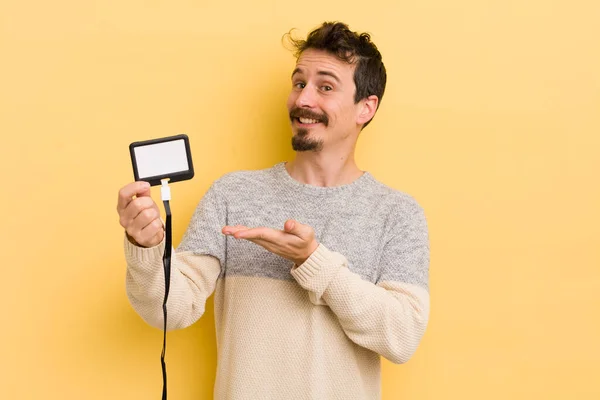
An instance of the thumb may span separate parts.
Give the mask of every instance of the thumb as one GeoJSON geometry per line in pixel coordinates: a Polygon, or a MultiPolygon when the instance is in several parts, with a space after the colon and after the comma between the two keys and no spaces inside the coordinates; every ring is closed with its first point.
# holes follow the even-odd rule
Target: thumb
{"type": "Polygon", "coordinates": [[[135,190],[136,188],[135,195],[137,197],[151,197],[151,187],[149,183],[144,181],[139,181],[134,183],[136,183],[135,190]]]}
{"type": "Polygon", "coordinates": [[[117,207],[118,210],[124,210],[133,199],[135,195],[135,197],[151,197],[151,191],[149,182],[140,181],[136,181],[129,184],[124,187],[119,191],[117,207]]]}
{"type": "Polygon", "coordinates": [[[292,219],[285,221],[284,228],[285,233],[289,233],[297,236],[303,238],[303,236],[306,236],[306,226],[292,219]]]}

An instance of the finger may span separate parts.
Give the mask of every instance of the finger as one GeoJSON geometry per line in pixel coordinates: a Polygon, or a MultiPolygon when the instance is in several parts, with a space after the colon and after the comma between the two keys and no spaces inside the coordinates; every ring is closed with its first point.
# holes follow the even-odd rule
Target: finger
{"type": "Polygon", "coordinates": [[[158,245],[159,244],[160,244],[164,237],[164,231],[159,231],[154,237],[149,240],[147,245],[145,246],[148,247],[153,247],[158,245]]]}
{"type": "Polygon", "coordinates": [[[157,207],[153,206],[151,207],[145,208],[138,213],[131,221],[129,225],[133,229],[137,229],[141,230],[143,229],[155,220],[158,219],[160,220],[160,212],[157,207]]]}
{"type": "Polygon", "coordinates": [[[270,242],[276,243],[281,241],[282,232],[274,229],[263,227],[243,230],[234,233],[234,237],[240,239],[258,239],[270,242]]]}
{"type": "Polygon", "coordinates": [[[120,189],[118,196],[117,210],[124,210],[133,199],[134,196],[139,197],[150,196],[150,183],[142,181],[137,181],[129,184],[120,189]]]}
{"type": "Polygon", "coordinates": [[[289,232],[287,233],[292,233],[294,228],[296,227],[296,222],[297,221],[289,219],[291,220],[287,220],[284,224],[284,231],[289,232]]]}
{"type": "Polygon", "coordinates": [[[125,210],[120,213],[123,219],[129,221],[133,220],[142,212],[147,209],[153,209],[159,212],[158,207],[151,197],[140,197],[132,200],[129,204],[125,210]]]}
{"type": "Polygon", "coordinates": [[[142,223],[140,220],[136,220],[136,223],[132,223],[126,228],[126,232],[132,237],[140,244],[148,239],[154,235],[158,230],[163,229],[164,231],[164,224],[160,218],[154,218],[153,220],[146,222],[142,223]],[[152,230],[157,231],[152,234],[152,230]]]}
{"type": "Polygon", "coordinates": [[[126,229],[134,225],[140,229],[156,218],[160,217],[160,212],[157,206],[150,197],[135,198],[125,210],[120,213],[120,224],[126,229]]]}
{"type": "Polygon", "coordinates": [[[247,227],[242,225],[237,225],[235,226],[226,226],[222,228],[222,233],[228,235],[230,235],[242,230],[246,230],[250,228],[247,227]]]}
{"type": "Polygon", "coordinates": [[[164,234],[164,227],[160,219],[155,219],[149,224],[144,227],[139,233],[137,238],[133,237],[138,243],[144,246],[150,247],[155,245],[159,243],[162,239],[164,234]]]}
{"type": "Polygon", "coordinates": [[[302,224],[297,221],[290,219],[285,222],[284,227],[284,231],[287,233],[292,234],[304,240],[308,240],[311,237],[313,230],[310,226],[302,224]]]}

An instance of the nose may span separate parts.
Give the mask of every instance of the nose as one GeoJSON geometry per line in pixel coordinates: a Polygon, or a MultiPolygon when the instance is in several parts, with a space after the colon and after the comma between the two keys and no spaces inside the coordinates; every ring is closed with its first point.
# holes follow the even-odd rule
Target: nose
{"type": "Polygon", "coordinates": [[[300,108],[311,108],[315,107],[316,103],[316,95],[311,87],[307,85],[301,91],[296,99],[296,106],[300,108]]]}

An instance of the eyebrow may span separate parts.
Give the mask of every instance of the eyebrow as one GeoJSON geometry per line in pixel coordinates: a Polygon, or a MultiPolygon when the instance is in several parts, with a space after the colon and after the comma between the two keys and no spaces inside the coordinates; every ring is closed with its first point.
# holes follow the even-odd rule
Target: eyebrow
{"type": "MultiPolygon", "coordinates": [[[[341,83],[341,82],[337,75],[332,72],[324,70],[321,70],[317,71],[317,73],[318,75],[327,76],[331,77],[339,83],[341,83]]],[[[302,69],[298,67],[294,69],[294,70],[292,73],[292,77],[297,73],[303,73],[302,69]]]]}

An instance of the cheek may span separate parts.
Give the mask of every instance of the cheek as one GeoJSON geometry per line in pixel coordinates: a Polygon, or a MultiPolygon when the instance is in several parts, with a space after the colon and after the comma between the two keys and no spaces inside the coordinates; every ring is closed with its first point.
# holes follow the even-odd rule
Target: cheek
{"type": "Polygon", "coordinates": [[[340,102],[335,102],[330,105],[328,115],[329,113],[330,118],[338,120],[342,123],[346,123],[350,121],[354,116],[353,112],[353,108],[344,103],[340,102]]]}
{"type": "Polygon", "coordinates": [[[359,110],[354,102],[343,105],[345,106],[344,107],[344,111],[345,119],[346,120],[350,123],[355,123],[357,118],[359,114],[359,110]]]}

